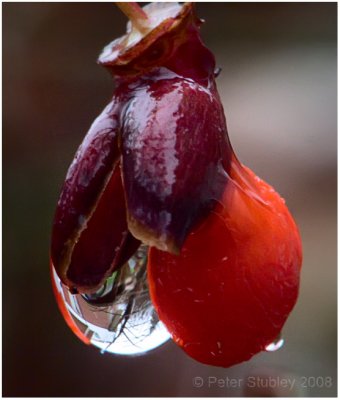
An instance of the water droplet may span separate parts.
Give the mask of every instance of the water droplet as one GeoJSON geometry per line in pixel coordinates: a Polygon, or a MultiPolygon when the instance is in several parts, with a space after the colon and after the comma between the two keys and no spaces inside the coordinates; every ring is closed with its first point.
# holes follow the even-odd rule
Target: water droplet
{"type": "Polygon", "coordinates": [[[265,350],[269,352],[273,352],[279,350],[284,344],[284,340],[280,334],[274,341],[265,347],[265,350]]]}
{"type": "Polygon", "coordinates": [[[170,339],[169,333],[160,321],[156,312],[152,305],[149,294],[146,274],[147,252],[147,246],[141,246],[130,260],[119,270],[114,273],[96,293],[90,295],[72,294],[67,287],[62,284],[53,267],[52,270],[52,278],[58,303],[68,324],[77,336],[85,342],[93,345],[101,349],[101,353],[107,352],[115,354],[128,355],[140,354],[154,349],[160,346],[170,339]]]}
{"type": "Polygon", "coordinates": [[[222,68],[220,67],[216,67],[214,71],[214,77],[217,78],[220,74],[222,70],[222,68]]]}

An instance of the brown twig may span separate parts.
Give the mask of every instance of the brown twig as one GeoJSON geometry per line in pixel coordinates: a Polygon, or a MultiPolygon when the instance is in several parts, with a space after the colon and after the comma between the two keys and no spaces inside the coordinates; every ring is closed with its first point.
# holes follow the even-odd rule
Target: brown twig
{"type": "Polygon", "coordinates": [[[115,3],[119,8],[129,19],[134,28],[141,32],[142,33],[148,30],[149,28],[149,20],[147,15],[141,7],[135,2],[115,2],[115,3]]]}

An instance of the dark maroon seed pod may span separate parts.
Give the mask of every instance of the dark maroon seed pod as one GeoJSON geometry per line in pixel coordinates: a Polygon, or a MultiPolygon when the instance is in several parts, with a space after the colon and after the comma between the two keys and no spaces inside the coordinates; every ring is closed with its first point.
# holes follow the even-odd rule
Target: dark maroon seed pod
{"type": "Polygon", "coordinates": [[[136,34],[129,25],[128,34],[108,45],[98,61],[116,76],[117,85],[113,100],[96,120],[82,143],[70,168],[59,200],[53,227],[51,254],[53,265],[63,283],[73,291],[89,293],[99,288],[113,271],[118,268],[135,252],[141,241],[156,248],[178,254],[189,232],[221,198],[225,188],[232,150],[229,143],[223,110],[214,82],[215,61],[211,52],[202,44],[199,34],[200,21],[195,15],[192,4],[179,5],[167,3],[164,9],[162,5],[149,5],[144,8],[154,26],[135,42],[136,34]]]}

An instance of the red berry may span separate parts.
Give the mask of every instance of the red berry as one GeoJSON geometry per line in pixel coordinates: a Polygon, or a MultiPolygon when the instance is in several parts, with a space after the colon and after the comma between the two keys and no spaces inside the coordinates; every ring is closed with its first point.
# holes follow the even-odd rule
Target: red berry
{"type": "Polygon", "coordinates": [[[188,237],[178,257],[152,248],[149,257],[148,273],[151,297],[161,320],[164,322],[174,339],[190,356],[203,363],[227,367],[246,360],[263,349],[278,336],[286,319],[297,299],[301,261],[301,242],[296,226],[282,199],[272,188],[234,160],[230,173],[230,177],[220,205],[188,237]]]}
{"type": "MultiPolygon", "coordinates": [[[[149,246],[148,278],[151,297],[157,312],[176,342],[192,357],[204,363],[226,367],[246,360],[266,347],[278,336],[297,299],[302,255],[301,242],[297,228],[282,198],[268,185],[239,163],[230,146],[222,104],[215,85],[215,58],[201,41],[199,33],[200,20],[196,17],[192,4],[165,3],[146,6],[150,26],[140,23],[140,31],[130,24],[126,35],[108,45],[99,60],[116,78],[117,87],[112,101],[94,123],[79,149],[67,175],[57,208],[53,228],[51,252],[53,268],[63,283],[63,291],[90,295],[76,298],[84,305],[89,322],[97,311],[96,305],[110,302],[114,305],[122,287],[127,288],[131,278],[139,288],[138,278],[145,280],[145,256],[137,274],[125,264],[135,253],[141,242],[149,246]],[[112,290],[108,292],[106,284],[114,272],[120,276],[112,285],[112,290]]],[[[67,300],[56,291],[56,295],[65,319],[76,334],[85,341],[68,308],[64,307],[67,300]]],[[[124,318],[130,315],[134,300],[130,295],[124,318]]],[[[106,319],[102,326],[110,328],[111,320],[106,319]]]]}

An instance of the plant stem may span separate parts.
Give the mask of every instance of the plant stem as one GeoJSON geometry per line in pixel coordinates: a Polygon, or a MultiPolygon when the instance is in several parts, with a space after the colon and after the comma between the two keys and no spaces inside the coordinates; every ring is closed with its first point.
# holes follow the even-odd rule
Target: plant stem
{"type": "Polygon", "coordinates": [[[139,3],[133,2],[115,2],[115,3],[119,8],[130,20],[133,27],[142,33],[146,32],[150,29],[148,16],[138,4],[139,3]]]}

